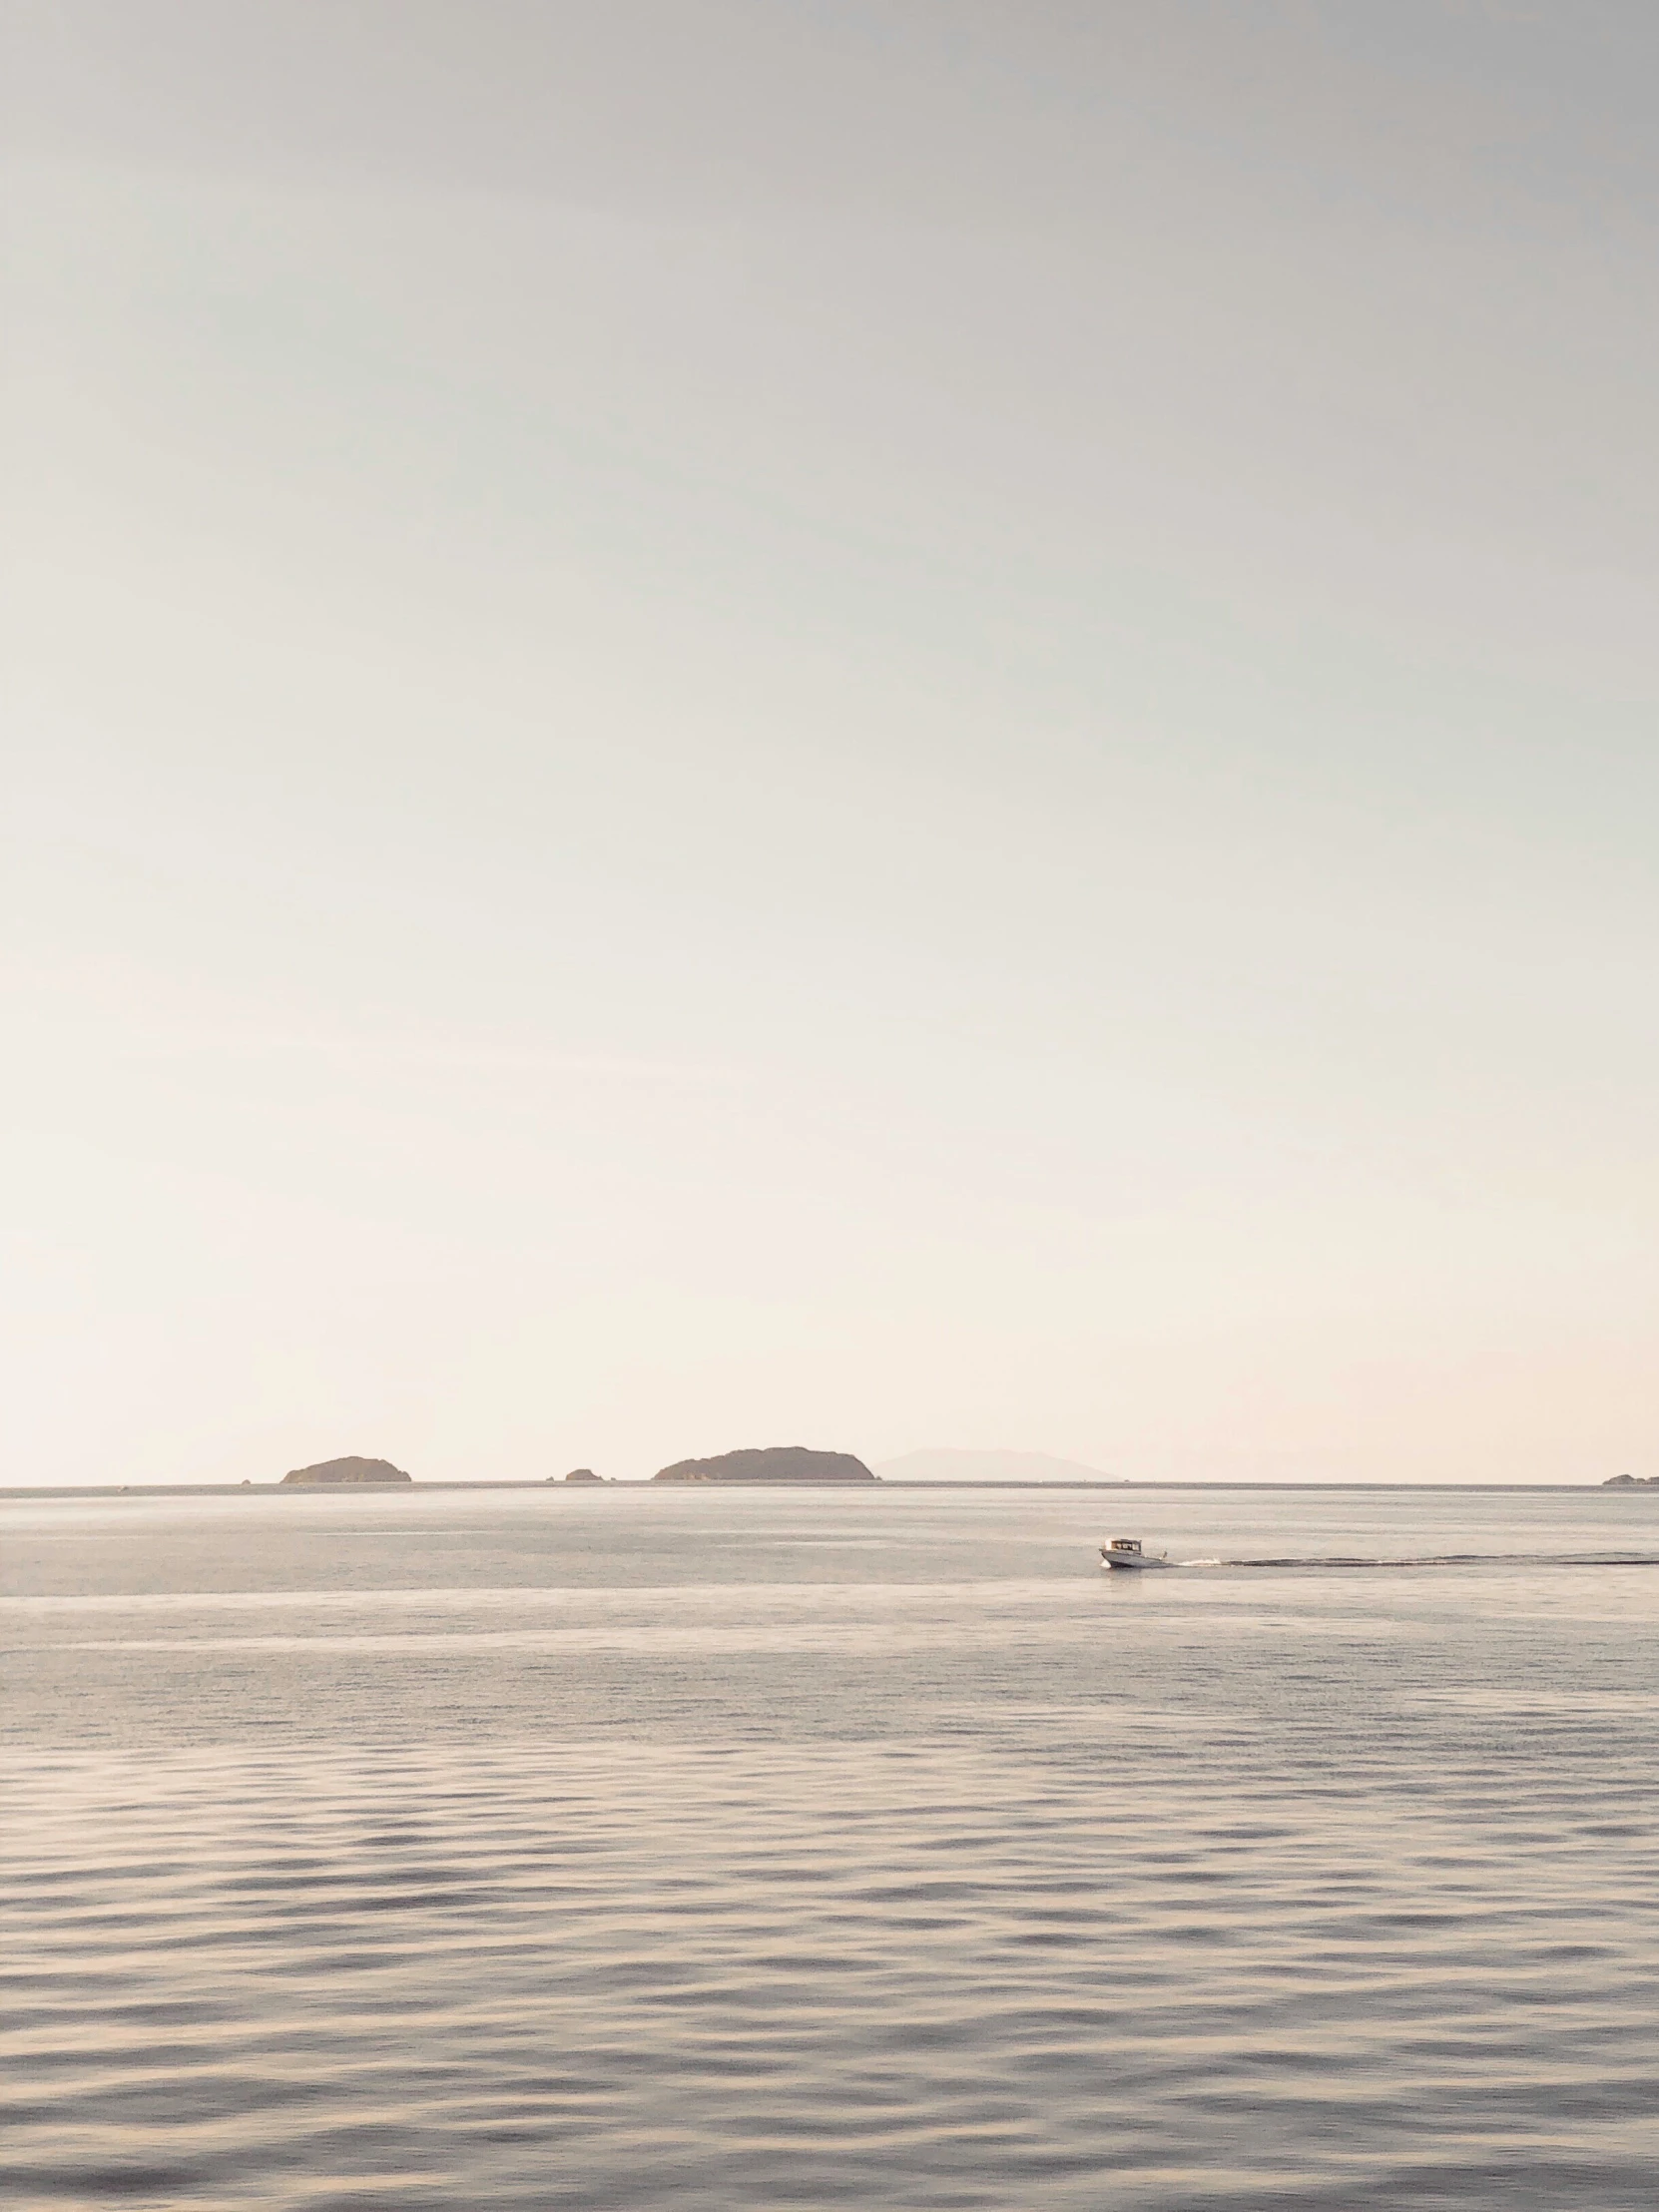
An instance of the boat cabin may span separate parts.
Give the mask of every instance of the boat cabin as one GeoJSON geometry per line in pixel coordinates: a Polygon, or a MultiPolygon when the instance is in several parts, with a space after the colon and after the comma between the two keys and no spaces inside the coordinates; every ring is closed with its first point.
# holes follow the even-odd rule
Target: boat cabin
{"type": "Polygon", "coordinates": [[[1125,1551],[1139,1554],[1142,1550],[1142,1545],[1140,1539],[1114,1538],[1109,1541],[1108,1549],[1115,1551],[1125,1551]]]}

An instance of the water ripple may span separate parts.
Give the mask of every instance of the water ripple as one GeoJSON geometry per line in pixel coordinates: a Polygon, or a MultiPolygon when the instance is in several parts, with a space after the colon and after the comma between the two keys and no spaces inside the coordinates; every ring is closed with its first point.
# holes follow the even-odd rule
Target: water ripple
{"type": "MultiPolygon", "coordinates": [[[[927,1558],[924,1500],[664,1502],[660,1585],[643,1585],[644,1508],[580,1556],[587,1585],[512,1585],[487,1550],[497,1505],[470,1524],[477,1588],[440,1545],[430,1586],[330,1587],[297,1518],[230,1531],[192,1589],[180,1573],[178,1500],[152,1553],[129,1532],[84,1589],[19,1584],[11,1602],[0,2013],[10,2139],[0,2186],[24,2212],[752,2212],[837,2206],[928,2212],[1355,2212],[1358,2206],[1630,2212],[1652,2200],[1659,1934],[1651,1877],[1659,1643],[1641,1579],[1586,1566],[1571,1584],[1510,1562],[1376,1585],[1346,1576],[1189,1574],[1124,1593],[1093,1572],[1085,1524],[1051,1576],[961,1578],[959,1528],[927,1558]],[[687,1581],[688,1528],[727,1555],[746,1514],[777,1540],[831,1552],[835,1513],[891,1512],[891,1541],[838,1559],[834,1581],[687,1581]]],[[[1082,1507],[971,1500],[992,1537],[1002,1517],[1082,1507]]]]}

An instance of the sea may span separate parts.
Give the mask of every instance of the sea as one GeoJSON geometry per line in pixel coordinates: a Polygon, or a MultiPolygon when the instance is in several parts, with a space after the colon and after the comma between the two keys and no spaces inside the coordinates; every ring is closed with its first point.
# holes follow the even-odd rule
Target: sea
{"type": "Polygon", "coordinates": [[[4,2201],[18,2212],[969,2212],[1653,2211],[1659,2171],[1659,1491],[616,1486],[13,1497],[3,1500],[4,2201]],[[1097,1546],[1118,1533],[1170,1550],[1171,1572],[1103,1575],[1097,1546]]]}

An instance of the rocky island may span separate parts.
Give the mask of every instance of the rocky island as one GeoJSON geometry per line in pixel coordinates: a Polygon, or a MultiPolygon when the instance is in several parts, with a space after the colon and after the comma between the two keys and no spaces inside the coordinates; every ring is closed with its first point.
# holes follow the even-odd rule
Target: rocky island
{"type": "Polygon", "coordinates": [[[1601,1486],[1625,1488],[1659,1488],[1659,1476],[1637,1477],[1628,1473],[1624,1473],[1605,1480],[1601,1486]]]}
{"type": "Polygon", "coordinates": [[[874,1481],[878,1479],[862,1461],[847,1453],[818,1450],[797,1446],[740,1449],[705,1458],[687,1459],[662,1468],[651,1478],[657,1482],[826,1482],[874,1481]]]}
{"type": "Polygon", "coordinates": [[[290,1471],[281,1477],[281,1485],[316,1485],[410,1483],[413,1477],[384,1459],[344,1456],[290,1471]]]}

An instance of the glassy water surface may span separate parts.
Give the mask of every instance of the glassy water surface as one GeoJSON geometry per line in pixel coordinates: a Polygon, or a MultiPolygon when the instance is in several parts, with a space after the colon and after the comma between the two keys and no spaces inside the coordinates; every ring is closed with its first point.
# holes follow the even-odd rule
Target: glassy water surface
{"type": "Polygon", "coordinates": [[[27,2207],[753,2212],[779,2207],[994,2208],[994,2212],[1393,2206],[1644,2212],[1659,2192],[1659,1920],[1654,1861],[1659,1744],[1658,1494],[653,1490],[12,1500],[4,1505],[7,2203],[27,2207]],[[1101,1575],[1094,1548],[1123,1531],[1201,1563],[1145,1578],[1101,1575]]]}

